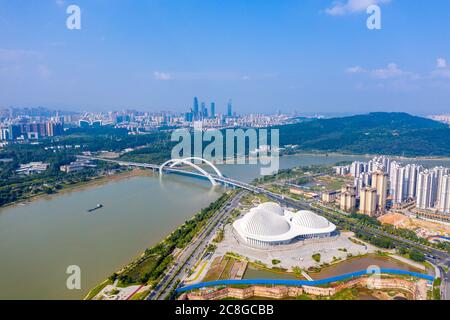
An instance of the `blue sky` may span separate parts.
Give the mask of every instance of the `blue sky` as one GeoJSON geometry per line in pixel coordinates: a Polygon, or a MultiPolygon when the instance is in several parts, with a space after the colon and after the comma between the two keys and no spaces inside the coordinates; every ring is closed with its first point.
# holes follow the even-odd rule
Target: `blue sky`
{"type": "Polygon", "coordinates": [[[404,111],[416,114],[450,113],[450,2],[446,0],[415,1],[407,0],[171,0],[13,0],[0,0],[0,107],[19,106],[39,106],[76,110],[104,110],[130,108],[152,111],[166,110],[183,111],[190,107],[194,95],[207,102],[216,101],[218,112],[224,112],[227,100],[232,97],[236,111],[243,113],[284,111],[345,113],[362,113],[372,111],[404,111]],[[365,8],[374,2],[380,6],[382,14],[382,30],[367,30],[365,8]],[[67,30],[66,25],[66,9],[71,3],[81,7],[81,30],[67,30]]]}

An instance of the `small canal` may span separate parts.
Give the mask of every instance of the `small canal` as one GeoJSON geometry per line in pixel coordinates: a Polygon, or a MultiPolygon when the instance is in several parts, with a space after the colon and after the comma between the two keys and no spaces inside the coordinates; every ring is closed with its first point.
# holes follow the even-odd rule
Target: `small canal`
{"type": "MultiPolygon", "coordinates": [[[[373,255],[369,255],[362,257],[358,257],[337,263],[331,266],[323,268],[320,272],[313,273],[308,271],[308,274],[315,280],[324,279],[355,272],[363,270],[373,266],[383,269],[397,269],[422,273],[425,272],[400,261],[388,257],[373,255]]],[[[250,264],[244,275],[243,279],[288,279],[297,280],[303,278],[297,277],[292,273],[288,273],[274,272],[267,270],[257,268],[250,264]]]]}

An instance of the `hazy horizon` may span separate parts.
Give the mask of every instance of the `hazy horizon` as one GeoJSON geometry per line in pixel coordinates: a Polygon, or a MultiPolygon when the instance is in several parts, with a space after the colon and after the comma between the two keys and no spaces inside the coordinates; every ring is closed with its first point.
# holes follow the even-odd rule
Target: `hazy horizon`
{"type": "Polygon", "coordinates": [[[265,1],[237,0],[225,1],[177,0],[171,1],[153,0],[134,2],[111,0],[70,1],[60,0],[31,1],[27,0],[10,1],[0,0],[0,108],[41,106],[70,111],[100,111],[130,109],[153,112],[163,111],[184,112],[191,108],[194,95],[208,104],[214,100],[218,112],[225,112],[228,99],[232,99],[234,110],[240,114],[254,113],[297,112],[307,114],[361,114],[378,111],[401,112],[422,115],[450,113],[450,41],[450,2],[443,0],[415,3],[407,0],[303,0],[265,1]],[[366,7],[371,4],[380,5],[382,15],[382,30],[368,30],[366,7]],[[70,30],[66,28],[67,6],[75,4],[81,8],[81,30],[70,30]]]}

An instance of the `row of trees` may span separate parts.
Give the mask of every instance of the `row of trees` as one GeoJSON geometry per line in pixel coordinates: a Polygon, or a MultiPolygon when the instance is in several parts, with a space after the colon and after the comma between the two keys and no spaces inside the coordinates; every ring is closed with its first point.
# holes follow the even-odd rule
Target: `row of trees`
{"type": "Polygon", "coordinates": [[[166,239],[155,246],[146,250],[144,256],[119,275],[113,275],[112,277],[118,277],[119,281],[126,284],[139,283],[145,284],[151,281],[156,281],[160,279],[173,259],[172,253],[176,248],[181,249],[188,245],[191,241],[206,224],[216,211],[229,199],[230,195],[226,193],[217,200],[209,205],[208,207],[203,209],[191,219],[187,221],[168,236],[166,239]]]}
{"type": "Polygon", "coordinates": [[[70,174],[61,172],[60,167],[76,160],[76,155],[84,151],[121,151],[127,148],[135,148],[147,144],[151,147],[142,150],[142,154],[152,155],[154,161],[161,161],[170,155],[170,146],[168,140],[168,132],[157,132],[149,134],[133,136],[128,134],[127,130],[104,126],[105,127],[82,129],[83,128],[70,129],[62,136],[48,138],[41,141],[37,144],[22,143],[10,144],[0,150],[0,172],[0,206],[30,197],[37,194],[48,193],[53,193],[67,185],[86,181],[106,170],[117,169],[116,165],[98,162],[96,169],[89,169],[70,174]],[[15,172],[21,164],[39,161],[49,164],[49,169],[42,173],[28,176],[19,175],[15,172]]]}

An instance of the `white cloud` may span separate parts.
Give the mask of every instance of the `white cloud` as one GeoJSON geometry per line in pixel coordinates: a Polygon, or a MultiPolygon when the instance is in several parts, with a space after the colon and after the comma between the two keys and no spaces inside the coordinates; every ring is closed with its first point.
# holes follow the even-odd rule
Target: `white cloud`
{"type": "Polygon", "coordinates": [[[376,5],[387,4],[392,0],[345,0],[345,1],[342,0],[338,1],[334,1],[331,7],[328,8],[324,11],[328,14],[334,16],[344,15],[348,14],[361,12],[366,11],[367,8],[372,5],[376,5]]]}
{"type": "Polygon", "coordinates": [[[445,78],[450,79],[450,69],[448,66],[446,59],[442,58],[438,58],[436,61],[436,69],[431,72],[431,77],[436,78],[445,78]]]}
{"type": "MultiPolygon", "coordinates": [[[[367,75],[366,80],[372,79],[373,83],[368,81],[364,84],[364,88],[370,86],[370,84],[377,83],[382,86],[386,86],[396,90],[409,91],[420,89],[420,87],[431,85],[439,85],[445,83],[447,83],[450,78],[450,67],[448,64],[446,59],[442,58],[437,58],[434,70],[421,74],[401,69],[396,63],[389,63],[386,67],[375,69],[366,69],[359,66],[349,67],[344,71],[348,74],[354,74],[363,73],[367,75]]],[[[359,83],[357,89],[363,88],[359,83]]]]}
{"type": "Polygon", "coordinates": [[[417,79],[419,76],[411,72],[400,69],[396,63],[389,63],[386,68],[381,68],[372,70],[368,70],[360,66],[355,66],[347,68],[345,72],[349,74],[368,73],[374,78],[379,79],[391,79],[396,78],[407,77],[413,79],[417,79]]]}
{"type": "Polygon", "coordinates": [[[447,68],[447,63],[446,59],[442,58],[437,58],[436,67],[439,69],[443,69],[447,68]]]}
{"type": "Polygon", "coordinates": [[[388,79],[404,77],[411,77],[413,78],[418,77],[412,73],[401,69],[394,63],[390,63],[386,68],[382,68],[374,70],[371,73],[372,76],[378,79],[388,79]]]}
{"type": "Polygon", "coordinates": [[[154,79],[162,81],[166,81],[174,79],[173,78],[169,73],[157,71],[154,71],[153,73],[154,79]]]}
{"type": "Polygon", "coordinates": [[[60,6],[58,7],[63,7],[65,4],[65,0],[55,0],[56,5],[60,6]]]}
{"type": "Polygon", "coordinates": [[[359,66],[352,66],[354,67],[350,67],[346,69],[346,73],[353,74],[359,73],[363,73],[367,71],[363,68],[359,66]]]}
{"type": "Polygon", "coordinates": [[[249,75],[244,73],[229,71],[173,71],[169,73],[160,71],[154,71],[153,74],[154,79],[162,81],[176,80],[179,81],[187,81],[210,80],[215,80],[236,81],[234,80],[249,81],[264,78],[273,77],[273,75],[249,75]]]}

